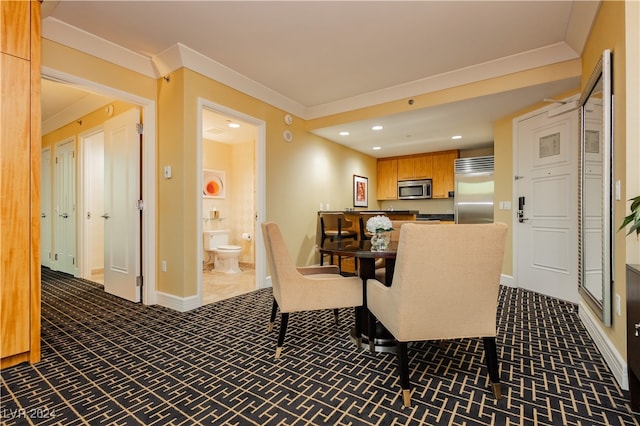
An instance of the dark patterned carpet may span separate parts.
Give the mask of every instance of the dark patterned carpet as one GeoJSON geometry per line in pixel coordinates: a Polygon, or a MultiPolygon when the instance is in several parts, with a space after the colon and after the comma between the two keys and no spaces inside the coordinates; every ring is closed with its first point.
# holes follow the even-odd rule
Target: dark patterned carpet
{"type": "Polygon", "coordinates": [[[184,313],[130,303],[104,293],[101,286],[44,269],[42,289],[42,361],[34,366],[23,364],[2,371],[1,404],[2,424],[91,425],[556,425],[639,425],[638,419],[629,413],[628,394],[620,390],[575,312],[576,306],[526,291],[504,287],[501,291],[498,342],[504,398],[497,403],[489,390],[481,339],[471,339],[417,344],[409,350],[411,379],[413,388],[411,409],[402,408],[394,354],[371,354],[365,349],[356,349],[347,336],[353,320],[352,310],[341,310],[341,325],[334,325],[331,311],[291,314],[282,360],[273,359],[277,332],[266,332],[271,303],[271,289],[260,290],[184,313]]]}

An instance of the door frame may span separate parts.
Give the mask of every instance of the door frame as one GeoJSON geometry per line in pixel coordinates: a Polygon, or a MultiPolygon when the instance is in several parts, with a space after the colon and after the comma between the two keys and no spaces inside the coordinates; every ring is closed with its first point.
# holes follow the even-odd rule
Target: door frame
{"type": "Polygon", "coordinates": [[[266,220],[266,122],[256,118],[203,98],[199,97],[197,106],[198,116],[197,121],[198,131],[197,144],[198,184],[193,190],[197,192],[195,211],[199,212],[196,240],[197,247],[197,262],[193,267],[199,268],[197,275],[198,306],[202,306],[202,268],[204,253],[202,243],[203,219],[201,190],[202,186],[203,152],[202,115],[203,108],[231,118],[240,120],[256,126],[257,134],[255,145],[255,152],[256,208],[256,214],[254,227],[255,231],[255,276],[257,288],[268,288],[266,272],[266,252],[262,240],[262,232],[260,224],[266,220]]]}
{"type": "MultiPolygon", "coordinates": [[[[517,117],[512,120],[512,149],[513,153],[512,162],[512,174],[513,178],[512,185],[512,221],[511,225],[512,231],[512,268],[513,272],[512,277],[512,282],[515,287],[520,287],[519,283],[518,258],[518,235],[519,231],[517,213],[517,201],[518,195],[517,186],[515,182],[515,177],[518,172],[517,168],[519,155],[518,146],[518,124],[531,118],[545,113],[551,116],[557,115],[568,111],[565,103],[559,106],[555,104],[551,104],[540,108],[517,117]],[[558,114],[554,114],[554,110],[558,110],[558,114]]],[[[576,109],[578,108],[577,101],[581,95],[577,94],[558,101],[568,103],[576,101],[576,109]]]]}
{"type": "MultiPolygon", "coordinates": [[[[156,266],[156,230],[157,212],[156,189],[156,147],[157,143],[156,128],[156,100],[146,98],[70,74],[43,66],[41,70],[41,77],[73,86],[78,88],[108,96],[139,106],[142,110],[144,129],[143,135],[142,162],[142,170],[141,177],[144,207],[142,214],[142,229],[143,233],[142,248],[142,264],[143,286],[142,303],[146,305],[157,304],[156,266]]],[[[81,227],[77,232],[83,232],[81,227]]],[[[83,234],[77,237],[84,238],[83,234]]]]}

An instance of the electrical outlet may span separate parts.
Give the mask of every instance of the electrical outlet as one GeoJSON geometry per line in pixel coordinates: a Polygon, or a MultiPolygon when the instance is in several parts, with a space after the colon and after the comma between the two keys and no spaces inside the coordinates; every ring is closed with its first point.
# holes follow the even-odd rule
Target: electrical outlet
{"type": "Polygon", "coordinates": [[[167,264],[166,260],[162,260],[161,263],[161,270],[162,272],[166,272],[167,270],[167,264]]]}
{"type": "Polygon", "coordinates": [[[620,295],[616,293],[615,296],[615,302],[616,312],[618,316],[621,316],[621,300],[620,295]]]}

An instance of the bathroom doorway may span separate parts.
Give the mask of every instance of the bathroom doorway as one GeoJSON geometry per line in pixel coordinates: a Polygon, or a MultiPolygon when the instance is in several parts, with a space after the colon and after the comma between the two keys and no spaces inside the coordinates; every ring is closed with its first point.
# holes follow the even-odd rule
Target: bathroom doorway
{"type": "Polygon", "coordinates": [[[264,267],[261,240],[257,238],[259,231],[257,224],[260,217],[264,217],[264,202],[260,202],[262,192],[257,182],[264,182],[263,173],[264,156],[260,147],[264,145],[264,125],[252,118],[202,100],[200,119],[200,151],[201,181],[199,190],[201,203],[198,209],[201,213],[200,242],[201,263],[199,288],[200,304],[204,305],[252,291],[260,287],[258,277],[266,275],[260,272],[264,267]],[[236,252],[232,259],[221,259],[220,254],[205,238],[205,231],[217,231],[224,236],[222,244],[234,247],[236,252]],[[235,269],[236,261],[240,272],[235,269]]]}

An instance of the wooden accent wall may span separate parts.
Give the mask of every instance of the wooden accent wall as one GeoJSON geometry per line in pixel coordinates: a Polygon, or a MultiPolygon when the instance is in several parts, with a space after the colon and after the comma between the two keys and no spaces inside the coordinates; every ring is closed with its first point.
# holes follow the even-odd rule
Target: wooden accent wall
{"type": "Polygon", "coordinates": [[[0,1],[0,196],[0,369],[26,361],[34,364],[40,360],[40,179],[41,128],[40,98],[41,32],[40,1],[0,1]]]}

